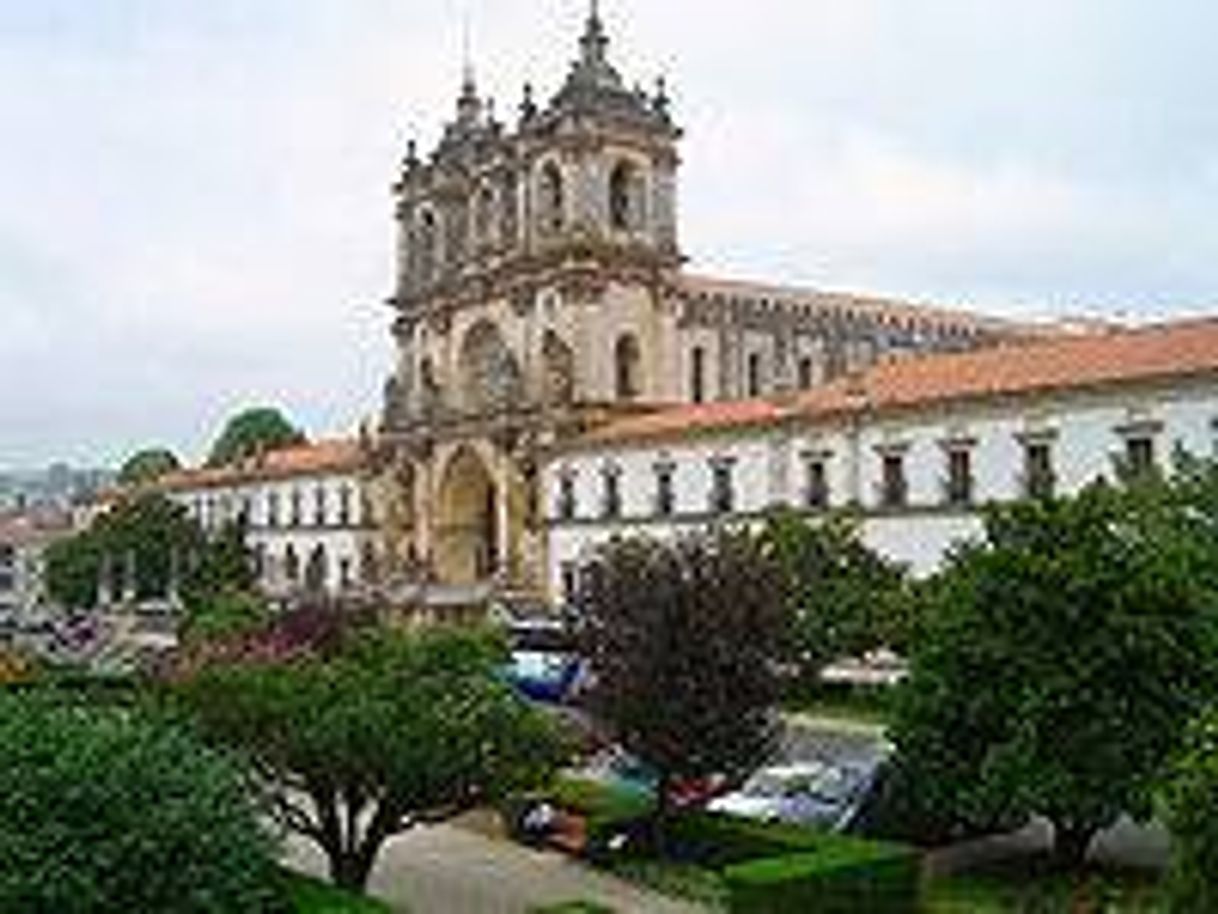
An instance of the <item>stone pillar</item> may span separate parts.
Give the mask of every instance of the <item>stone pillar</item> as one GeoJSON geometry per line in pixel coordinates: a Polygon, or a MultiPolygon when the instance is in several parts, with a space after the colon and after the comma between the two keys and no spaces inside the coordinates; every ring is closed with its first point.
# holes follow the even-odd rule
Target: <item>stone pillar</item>
{"type": "Polygon", "coordinates": [[[97,601],[100,609],[110,609],[114,601],[113,586],[113,568],[111,556],[107,553],[103,555],[98,576],[97,601]]]}
{"type": "Polygon", "coordinates": [[[137,565],[134,550],[128,550],[124,557],[122,602],[128,606],[133,606],[137,601],[138,592],[137,583],[137,565]]]}
{"type": "Polygon", "coordinates": [[[511,491],[511,461],[508,455],[500,451],[497,455],[495,478],[495,486],[496,490],[495,507],[496,512],[495,523],[497,563],[496,576],[504,580],[510,580],[512,556],[511,513],[510,509],[511,491]]]}

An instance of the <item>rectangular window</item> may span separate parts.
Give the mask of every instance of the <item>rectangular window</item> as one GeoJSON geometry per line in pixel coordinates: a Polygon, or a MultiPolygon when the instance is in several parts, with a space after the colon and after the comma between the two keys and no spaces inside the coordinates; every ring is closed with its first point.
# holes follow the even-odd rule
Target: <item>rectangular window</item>
{"type": "Polygon", "coordinates": [[[712,480],[710,506],[711,513],[718,515],[729,514],[735,510],[734,467],[733,462],[725,459],[713,461],[711,465],[712,480]]]}
{"type": "Polygon", "coordinates": [[[570,473],[564,473],[559,478],[559,489],[557,507],[557,515],[560,520],[567,521],[574,520],[577,514],[577,501],[574,475],[570,473]]]}
{"type": "Polygon", "coordinates": [[[302,505],[303,499],[299,489],[293,489],[290,498],[290,523],[292,527],[297,528],[303,525],[303,509],[302,505]]]}
{"type": "Polygon", "coordinates": [[[908,490],[905,471],[905,462],[903,454],[890,453],[882,456],[882,473],[880,499],[882,506],[888,508],[898,508],[906,506],[908,499],[908,490]]]}
{"type": "Polygon", "coordinates": [[[761,397],[763,384],[762,373],[762,362],[761,355],[757,353],[753,353],[748,356],[747,365],[747,395],[750,397],[761,397]]]}
{"type": "Polygon", "coordinates": [[[320,487],[316,488],[314,495],[314,526],[318,527],[322,527],[326,526],[328,520],[327,515],[326,494],[324,488],[320,487]]]}
{"type": "Polygon", "coordinates": [[[962,447],[957,447],[949,450],[947,454],[947,463],[946,500],[949,505],[960,506],[969,505],[973,502],[974,486],[971,451],[962,447]]]}
{"type": "Polygon", "coordinates": [[[696,347],[691,351],[690,380],[690,396],[693,403],[699,404],[705,402],[705,350],[700,347],[696,347]]]}
{"type": "Polygon", "coordinates": [[[280,524],[280,500],[278,492],[271,492],[267,494],[266,514],[267,526],[272,529],[277,528],[280,524]]]}
{"type": "Polygon", "coordinates": [[[1127,467],[1130,472],[1136,475],[1142,475],[1152,472],[1156,467],[1155,444],[1153,437],[1146,435],[1126,437],[1125,458],[1127,467]]]}
{"type": "Polygon", "coordinates": [[[674,483],[675,465],[671,463],[660,463],[655,466],[656,480],[656,499],[655,503],[657,515],[667,517],[675,513],[675,488],[674,483]]]}
{"type": "Polygon", "coordinates": [[[615,467],[606,467],[602,472],[603,493],[602,498],[602,517],[608,519],[619,518],[622,512],[622,505],[620,485],[620,471],[615,467]]]}
{"type": "Polygon", "coordinates": [[[811,388],[814,382],[813,373],[813,362],[811,358],[806,356],[799,359],[798,366],[798,385],[800,389],[806,390],[811,388]]]}
{"type": "Polygon", "coordinates": [[[808,459],[806,465],[806,481],[805,502],[807,507],[812,510],[826,510],[830,504],[830,495],[826,459],[817,457],[808,459]]]}
{"type": "Polygon", "coordinates": [[[339,523],[342,527],[346,527],[350,525],[351,518],[352,496],[351,490],[349,486],[345,485],[341,487],[339,494],[339,523]]]}
{"type": "Polygon", "coordinates": [[[1056,488],[1056,481],[1053,463],[1052,447],[1047,441],[1028,442],[1025,446],[1024,463],[1024,496],[1030,498],[1052,498],[1056,488]]]}

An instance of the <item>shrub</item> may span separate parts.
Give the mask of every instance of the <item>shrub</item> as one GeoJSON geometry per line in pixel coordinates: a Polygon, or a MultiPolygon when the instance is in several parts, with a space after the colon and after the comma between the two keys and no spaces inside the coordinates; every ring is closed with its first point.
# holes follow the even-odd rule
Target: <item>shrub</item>
{"type": "Polygon", "coordinates": [[[829,914],[864,911],[874,914],[894,914],[916,910],[919,891],[919,865],[917,856],[907,848],[816,831],[796,825],[758,822],[735,817],[701,814],[684,816],[674,824],[671,834],[677,852],[703,865],[722,870],[732,914],[764,914],[808,910],[829,914]]]}
{"type": "Polygon", "coordinates": [[[1177,762],[1165,792],[1166,819],[1173,836],[1172,864],[1168,880],[1170,910],[1176,914],[1218,910],[1218,817],[1214,812],[1218,807],[1218,710],[1212,710],[1192,728],[1186,750],[1177,762]]]}
{"type": "Polygon", "coordinates": [[[391,909],[381,902],[346,892],[318,880],[291,872],[286,872],[282,875],[292,914],[390,914],[391,909]]]}
{"type": "Polygon", "coordinates": [[[272,862],[272,848],[233,764],[205,749],[185,732],[129,714],[55,704],[32,696],[0,696],[0,911],[28,914],[83,914],[101,911],[182,914],[236,912],[255,914],[281,910],[272,862]]]}

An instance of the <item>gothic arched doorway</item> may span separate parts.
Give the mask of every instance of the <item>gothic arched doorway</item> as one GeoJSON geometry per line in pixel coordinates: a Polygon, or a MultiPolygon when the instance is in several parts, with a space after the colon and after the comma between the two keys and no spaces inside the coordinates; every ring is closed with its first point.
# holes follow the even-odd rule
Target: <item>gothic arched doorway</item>
{"type": "Polygon", "coordinates": [[[495,484],[483,461],[472,448],[463,447],[452,458],[445,472],[439,500],[440,516],[437,531],[436,556],[436,570],[442,582],[450,584],[471,584],[491,578],[498,565],[498,508],[495,484]]]}

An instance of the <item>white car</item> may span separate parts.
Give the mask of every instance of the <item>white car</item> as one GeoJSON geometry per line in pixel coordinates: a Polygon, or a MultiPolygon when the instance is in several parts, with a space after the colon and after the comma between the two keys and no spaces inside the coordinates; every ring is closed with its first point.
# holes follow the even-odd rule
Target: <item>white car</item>
{"type": "Polygon", "coordinates": [[[714,799],[707,808],[711,811],[759,820],[818,826],[834,830],[848,829],[872,779],[872,773],[866,769],[824,761],[804,761],[795,763],[763,768],[752,775],[739,790],[714,799]]]}

